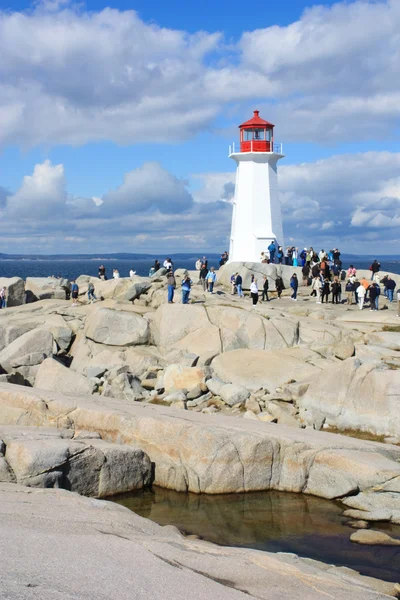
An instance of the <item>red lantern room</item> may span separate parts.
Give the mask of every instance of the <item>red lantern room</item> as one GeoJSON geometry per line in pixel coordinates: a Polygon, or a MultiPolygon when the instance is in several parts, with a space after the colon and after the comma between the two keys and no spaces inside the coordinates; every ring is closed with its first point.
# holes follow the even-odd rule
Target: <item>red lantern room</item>
{"type": "Polygon", "coordinates": [[[255,109],[253,118],[243,123],[239,126],[240,132],[240,152],[273,152],[273,131],[274,125],[259,117],[259,111],[255,109]]]}

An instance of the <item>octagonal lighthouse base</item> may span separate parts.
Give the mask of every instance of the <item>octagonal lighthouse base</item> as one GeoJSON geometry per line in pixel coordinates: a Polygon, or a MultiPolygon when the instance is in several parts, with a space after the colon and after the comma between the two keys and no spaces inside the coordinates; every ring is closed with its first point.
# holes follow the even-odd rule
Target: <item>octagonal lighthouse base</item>
{"type": "Polygon", "coordinates": [[[284,246],[281,206],[279,196],[277,176],[277,161],[285,155],[274,152],[234,152],[229,155],[237,164],[236,182],[233,206],[229,261],[236,262],[259,262],[261,253],[266,251],[272,240],[276,240],[277,245],[284,246]]]}

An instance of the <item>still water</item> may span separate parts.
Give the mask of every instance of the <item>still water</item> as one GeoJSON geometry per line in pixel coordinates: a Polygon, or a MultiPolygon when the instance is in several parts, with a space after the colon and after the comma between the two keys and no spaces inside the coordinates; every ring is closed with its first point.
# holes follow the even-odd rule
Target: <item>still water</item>
{"type": "MultiPolygon", "coordinates": [[[[163,525],[174,525],[186,534],[193,534],[219,545],[244,547],[274,552],[289,552],[322,561],[326,563],[350,567],[363,574],[398,583],[400,577],[400,547],[360,546],[349,541],[350,534],[355,530],[345,524],[347,519],[342,516],[343,507],[340,503],[305,495],[279,492],[263,492],[240,494],[208,495],[186,494],[154,487],[152,491],[142,491],[116,497],[112,499],[140,515],[163,525]]],[[[374,529],[380,529],[395,537],[400,537],[400,527],[386,524],[374,524],[374,529]]]]}

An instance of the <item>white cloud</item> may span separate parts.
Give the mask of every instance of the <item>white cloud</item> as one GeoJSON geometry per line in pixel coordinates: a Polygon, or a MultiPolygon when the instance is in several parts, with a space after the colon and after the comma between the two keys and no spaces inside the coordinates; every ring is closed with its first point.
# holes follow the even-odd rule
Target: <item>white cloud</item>
{"type": "Polygon", "coordinates": [[[42,164],[37,164],[32,175],[24,177],[23,182],[19,190],[13,195],[8,196],[6,199],[7,204],[6,215],[10,217],[23,220],[28,219],[46,219],[53,218],[56,214],[58,219],[62,219],[66,204],[67,198],[66,185],[63,165],[59,165],[53,166],[48,159],[42,164]]]}
{"type": "Polygon", "coordinates": [[[277,122],[284,140],[323,141],[379,139],[392,135],[400,121],[400,98],[398,88],[400,76],[400,3],[396,0],[341,2],[328,7],[318,6],[306,10],[299,20],[286,26],[272,26],[244,33],[236,44],[224,45],[223,34],[202,32],[191,34],[143,22],[134,11],[122,11],[108,8],[98,12],[90,12],[61,0],[47,0],[28,12],[0,11],[0,145],[79,144],[107,139],[118,143],[182,141],[212,125],[216,116],[233,103],[243,115],[243,106],[257,99],[270,120],[277,122]]]}
{"type": "Polygon", "coordinates": [[[125,175],[123,184],[116,189],[105,194],[102,199],[104,204],[103,210],[110,214],[130,214],[139,212],[148,213],[158,211],[162,213],[175,214],[188,211],[193,203],[193,199],[187,190],[185,181],[179,180],[164,169],[156,162],[147,163],[125,175]]]}
{"type": "MultiPolygon", "coordinates": [[[[400,153],[378,152],[369,152],[350,155],[340,155],[314,162],[278,167],[279,186],[284,220],[284,231],[286,239],[294,238],[298,246],[311,245],[325,247],[341,244],[347,251],[368,253],[371,249],[370,240],[380,239],[380,251],[398,253],[398,240],[400,236],[400,179],[398,175],[400,168],[400,153]]],[[[202,174],[205,185],[196,193],[201,199],[205,190],[208,199],[219,199],[221,190],[225,184],[232,182],[232,173],[202,174]],[[215,183],[214,194],[211,189],[215,183]]]]}

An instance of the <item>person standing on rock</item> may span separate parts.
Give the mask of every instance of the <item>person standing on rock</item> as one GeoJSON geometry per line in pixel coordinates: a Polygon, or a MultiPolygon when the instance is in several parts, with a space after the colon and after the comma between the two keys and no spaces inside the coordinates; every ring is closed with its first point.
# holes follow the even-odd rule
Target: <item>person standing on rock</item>
{"type": "Polygon", "coordinates": [[[301,251],[300,256],[300,258],[302,262],[301,266],[304,267],[306,264],[307,252],[307,248],[305,248],[301,251]]]}
{"type": "Polygon", "coordinates": [[[0,309],[6,308],[6,287],[2,287],[0,290],[0,309]]]}
{"type": "Polygon", "coordinates": [[[377,311],[379,308],[379,302],[380,288],[378,284],[373,282],[369,288],[370,308],[371,311],[377,311]]]}
{"type": "Polygon", "coordinates": [[[334,282],[333,280],[331,288],[332,294],[332,304],[337,303],[335,304],[339,304],[341,299],[341,293],[342,289],[341,288],[341,284],[338,277],[334,277],[334,282]]]}
{"type": "Polygon", "coordinates": [[[95,289],[94,284],[90,281],[88,285],[88,293],[87,291],[88,298],[88,302],[91,303],[92,303],[97,300],[97,298],[95,294],[95,289]]]}
{"type": "Polygon", "coordinates": [[[258,295],[258,286],[254,276],[253,277],[250,287],[250,293],[251,295],[253,308],[256,308],[256,304],[257,306],[259,296],[258,295]]]}
{"type": "Polygon", "coordinates": [[[317,304],[321,304],[321,294],[323,285],[321,279],[319,275],[315,275],[313,281],[312,286],[312,290],[311,294],[312,296],[315,291],[316,298],[316,302],[317,304]]]}
{"type": "Polygon", "coordinates": [[[290,281],[290,287],[291,287],[293,291],[291,297],[292,300],[297,301],[298,281],[297,274],[294,273],[291,278],[290,281]]]}
{"type": "Polygon", "coordinates": [[[237,290],[238,296],[240,298],[244,297],[244,294],[242,289],[243,281],[242,276],[238,273],[236,273],[235,282],[237,290]]]}
{"type": "Polygon", "coordinates": [[[274,243],[273,239],[268,247],[268,249],[270,256],[270,262],[273,263],[275,262],[275,258],[276,250],[275,241],[274,243]]]}
{"type": "Polygon", "coordinates": [[[395,281],[389,276],[388,275],[385,283],[386,295],[390,303],[393,302],[393,298],[394,292],[396,285],[395,281]]]}
{"type": "Polygon", "coordinates": [[[237,289],[236,286],[236,276],[234,272],[231,276],[230,280],[231,288],[231,295],[235,295],[237,289]]]}
{"type": "Polygon", "coordinates": [[[352,304],[354,285],[349,278],[345,288],[346,293],[347,303],[348,305],[352,305],[352,304]]]}
{"type": "Polygon", "coordinates": [[[100,265],[98,269],[98,275],[99,279],[105,280],[107,279],[106,274],[106,270],[104,265],[100,265]]]}
{"type": "Polygon", "coordinates": [[[206,263],[203,263],[200,270],[200,278],[199,280],[203,287],[203,291],[206,291],[208,288],[208,282],[206,278],[208,273],[208,269],[206,263]]]}
{"type": "Polygon", "coordinates": [[[356,290],[358,301],[358,305],[360,310],[364,309],[363,308],[366,294],[366,290],[364,286],[361,284],[359,284],[356,290]]]}
{"type": "Polygon", "coordinates": [[[372,271],[371,277],[371,281],[373,281],[375,276],[379,271],[381,266],[379,262],[375,259],[371,265],[370,268],[371,273],[372,271]]]}
{"type": "Polygon", "coordinates": [[[75,280],[73,280],[71,284],[71,292],[72,306],[78,306],[78,299],[79,291],[79,287],[75,280]]]}
{"type": "Polygon", "coordinates": [[[208,289],[209,293],[213,294],[214,285],[216,282],[217,278],[214,267],[211,267],[211,268],[206,277],[206,279],[208,282],[208,289]]]}
{"type": "Polygon", "coordinates": [[[133,278],[136,273],[136,271],[132,268],[131,267],[129,274],[130,278],[133,278]]]}
{"type": "Polygon", "coordinates": [[[278,299],[281,299],[281,296],[282,292],[285,288],[282,277],[278,276],[276,279],[275,284],[276,291],[277,293],[278,299]]]}
{"type": "Polygon", "coordinates": [[[195,266],[196,271],[200,271],[202,263],[201,259],[200,258],[196,261],[195,266]]]}
{"type": "Polygon", "coordinates": [[[119,269],[113,269],[113,277],[114,279],[118,279],[120,278],[120,274],[118,270],[119,269]]]}
{"type": "Polygon", "coordinates": [[[302,268],[302,282],[303,286],[307,286],[309,285],[310,269],[309,265],[304,264],[304,265],[302,268]]]}
{"type": "Polygon", "coordinates": [[[159,261],[158,260],[157,258],[154,263],[154,272],[158,272],[156,271],[160,270],[161,266],[159,261]]]}
{"type": "Polygon", "coordinates": [[[189,302],[192,282],[188,274],[183,278],[182,283],[182,304],[188,304],[189,302]]]}
{"type": "Polygon", "coordinates": [[[292,263],[294,267],[297,267],[298,265],[298,248],[293,247],[292,252],[292,263]]]}
{"type": "Polygon", "coordinates": [[[400,317],[400,288],[398,288],[396,293],[397,297],[397,316],[400,317]]]}
{"type": "Polygon", "coordinates": [[[168,273],[167,277],[168,293],[168,303],[172,304],[173,302],[174,294],[176,287],[176,282],[174,274],[172,270],[171,269],[168,273]]]}
{"type": "Polygon", "coordinates": [[[326,303],[330,302],[329,301],[330,289],[330,284],[329,279],[325,278],[324,281],[322,288],[322,294],[321,303],[324,303],[324,298],[326,298],[326,303]]]}
{"type": "Polygon", "coordinates": [[[269,302],[268,292],[269,288],[268,276],[264,276],[263,281],[263,285],[262,302],[266,301],[269,302]]]}

